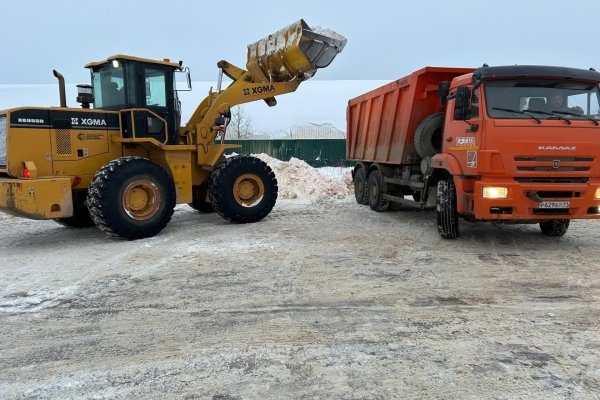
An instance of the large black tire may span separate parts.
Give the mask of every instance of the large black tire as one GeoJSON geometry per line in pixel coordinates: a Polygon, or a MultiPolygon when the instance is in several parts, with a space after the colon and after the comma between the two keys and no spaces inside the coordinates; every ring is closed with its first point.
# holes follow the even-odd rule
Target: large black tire
{"type": "Polygon", "coordinates": [[[354,175],[353,182],[355,198],[357,203],[363,205],[369,204],[368,203],[367,184],[366,175],[363,167],[360,166],[356,168],[354,175]]]}
{"type": "Polygon", "coordinates": [[[414,138],[414,143],[417,154],[423,158],[427,157],[431,157],[442,151],[443,131],[444,119],[445,115],[442,111],[441,113],[431,114],[420,122],[415,131],[414,138]]]}
{"type": "Polygon", "coordinates": [[[436,216],[439,235],[443,238],[450,239],[456,239],[459,235],[459,225],[457,209],[457,199],[455,185],[452,179],[438,181],[437,189],[436,210],[436,216]]]}
{"type": "Polygon", "coordinates": [[[542,233],[548,236],[563,236],[567,231],[569,227],[570,223],[570,219],[553,219],[549,220],[538,223],[542,232],[542,233]]]}
{"type": "Polygon", "coordinates": [[[169,222],[173,213],[176,200],[175,186],[173,180],[165,170],[150,160],[138,157],[123,157],[112,161],[102,167],[96,174],[91,182],[87,202],[91,217],[99,228],[110,236],[130,240],[150,237],[159,233],[169,222]]]}
{"type": "Polygon", "coordinates": [[[384,192],[383,182],[381,174],[378,170],[374,170],[369,174],[367,184],[368,202],[371,209],[378,212],[386,211],[388,209],[389,203],[388,201],[383,199],[384,192]]]}
{"type": "Polygon", "coordinates": [[[94,226],[94,222],[91,217],[88,210],[86,201],[87,195],[87,190],[79,190],[73,192],[73,216],[64,218],[55,219],[54,221],[61,225],[68,227],[75,228],[82,228],[94,226]]]}
{"type": "Polygon", "coordinates": [[[250,223],[260,221],[270,213],[276,202],[278,191],[278,184],[274,173],[266,163],[256,157],[248,156],[233,156],[218,165],[211,174],[209,182],[209,198],[216,212],[226,220],[235,223],[250,223]]]}
{"type": "Polygon", "coordinates": [[[201,213],[210,213],[214,212],[214,208],[207,198],[208,194],[208,184],[204,184],[193,188],[193,199],[192,203],[187,204],[191,207],[201,213]]]}

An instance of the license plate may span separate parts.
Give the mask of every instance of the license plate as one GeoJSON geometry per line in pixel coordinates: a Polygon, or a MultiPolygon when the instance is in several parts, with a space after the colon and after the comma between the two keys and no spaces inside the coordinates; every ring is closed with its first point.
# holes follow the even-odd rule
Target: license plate
{"type": "Polygon", "coordinates": [[[544,209],[563,209],[570,208],[570,202],[568,201],[544,201],[540,202],[538,207],[544,209]]]}

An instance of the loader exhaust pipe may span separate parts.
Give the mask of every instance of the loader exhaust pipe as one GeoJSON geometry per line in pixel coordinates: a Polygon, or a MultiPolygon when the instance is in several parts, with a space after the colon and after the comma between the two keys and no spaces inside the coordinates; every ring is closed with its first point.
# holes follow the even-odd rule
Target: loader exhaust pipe
{"type": "Polygon", "coordinates": [[[53,72],[54,76],[58,79],[59,85],[60,107],[67,108],[66,96],[65,83],[63,75],[58,72],[59,71],[53,70],[53,72]]]}

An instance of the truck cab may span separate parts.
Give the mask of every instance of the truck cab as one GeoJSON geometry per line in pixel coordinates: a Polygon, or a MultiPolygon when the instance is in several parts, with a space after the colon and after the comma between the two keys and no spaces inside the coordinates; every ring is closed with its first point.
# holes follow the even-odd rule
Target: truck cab
{"type": "Polygon", "coordinates": [[[462,216],[473,221],[492,220],[538,222],[548,219],[598,218],[598,189],[600,185],[600,164],[597,156],[600,152],[600,96],[598,88],[600,77],[598,72],[556,67],[515,66],[511,67],[483,67],[468,75],[457,78],[453,83],[445,121],[442,153],[433,157],[432,165],[451,175],[456,191],[456,210],[462,216]]]}

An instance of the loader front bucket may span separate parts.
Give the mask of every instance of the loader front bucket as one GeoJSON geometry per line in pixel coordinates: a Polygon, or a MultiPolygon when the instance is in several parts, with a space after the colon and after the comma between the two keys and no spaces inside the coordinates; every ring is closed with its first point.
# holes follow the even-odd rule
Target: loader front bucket
{"type": "Polygon", "coordinates": [[[247,69],[252,75],[255,82],[280,82],[289,81],[294,79],[305,80],[313,76],[318,68],[327,67],[344,47],[347,41],[345,37],[329,30],[319,28],[311,29],[304,20],[300,20],[255,43],[248,45],[247,69]]]}

